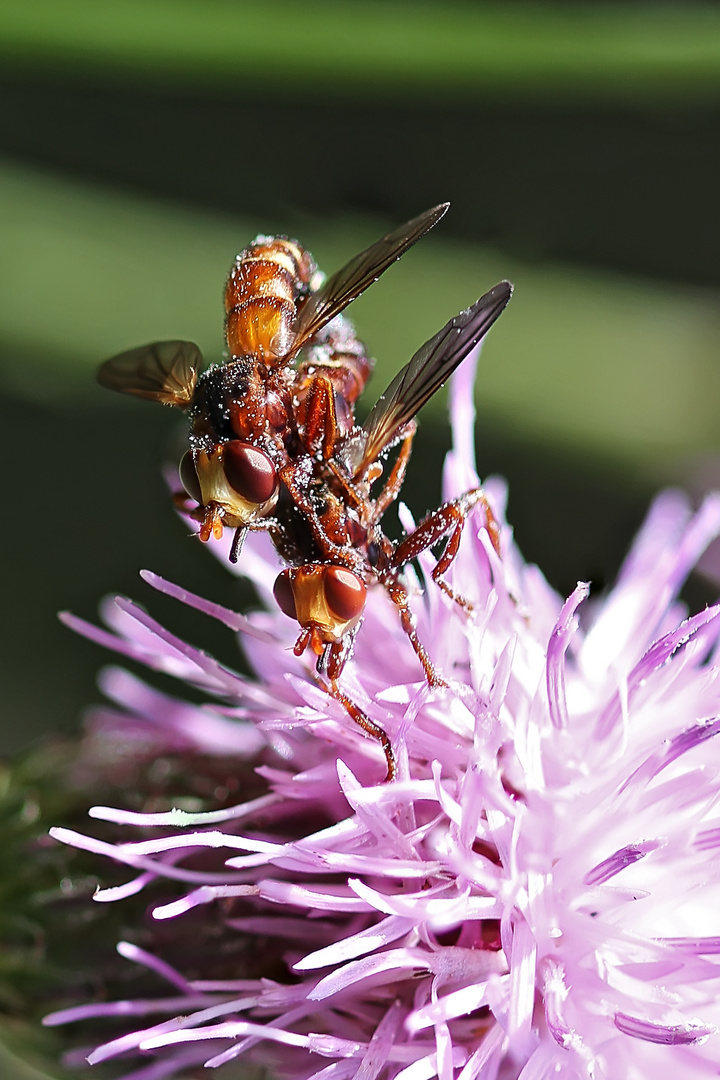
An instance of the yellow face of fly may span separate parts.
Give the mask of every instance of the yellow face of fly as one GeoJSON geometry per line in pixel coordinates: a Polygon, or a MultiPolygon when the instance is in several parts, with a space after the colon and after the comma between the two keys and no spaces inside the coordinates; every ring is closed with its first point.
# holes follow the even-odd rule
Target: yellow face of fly
{"type": "Polygon", "coordinates": [[[358,624],[362,616],[366,598],[366,587],[358,575],[342,566],[322,564],[307,564],[283,571],[276,582],[275,595],[283,611],[298,622],[304,629],[312,631],[312,647],[316,652],[322,645],[331,644],[339,641],[358,624]]]}
{"type": "Polygon", "coordinates": [[[209,452],[201,451],[195,459],[195,465],[203,507],[218,507],[222,513],[223,523],[229,527],[243,526],[267,515],[273,510],[278,498],[277,488],[268,499],[258,503],[246,498],[233,488],[227,478],[223,463],[223,445],[218,445],[209,452]]]}

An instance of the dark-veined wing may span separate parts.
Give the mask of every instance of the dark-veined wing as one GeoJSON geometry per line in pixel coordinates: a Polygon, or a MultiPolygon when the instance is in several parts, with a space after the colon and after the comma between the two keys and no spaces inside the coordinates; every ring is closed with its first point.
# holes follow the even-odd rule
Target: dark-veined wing
{"type": "Polygon", "coordinates": [[[310,294],[300,311],[293,329],[296,335],[289,355],[295,355],[308,340],[358,296],[440,220],[447,210],[450,203],[444,203],[432,208],[384,236],[365,250],[357,255],[335,273],[315,292],[310,294]]]}
{"type": "Polygon", "coordinates": [[[439,389],[472,349],[485,335],[505,308],[512,294],[512,285],[505,280],[482,296],[474,305],[455,316],[433,337],[422,346],[394,379],[374,407],[363,425],[365,438],[361,456],[353,468],[353,477],[361,476],[435,392],[439,389]]]}
{"type": "Polygon", "coordinates": [[[153,343],[124,352],[104,362],[97,371],[97,381],[105,388],[185,409],[192,401],[199,372],[204,365],[201,352],[194,343],[182,341],[167,341],[153,343]]]}

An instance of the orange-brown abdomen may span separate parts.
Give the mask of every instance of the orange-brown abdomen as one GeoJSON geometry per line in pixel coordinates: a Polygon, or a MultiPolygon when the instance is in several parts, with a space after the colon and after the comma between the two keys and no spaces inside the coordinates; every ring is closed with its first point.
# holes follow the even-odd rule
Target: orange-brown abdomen
{"type": "Polygon", "coordinates": [[[230,357],[237,358],[253,354],[268,364],[285,357],[292,343],[292,325],[295,318],[297,297],[306,289],[315,268],[310,256],[296,242],[283,238],[260,238],[238,255],[228,278],[225,291],[226,336],[230,357]]]}

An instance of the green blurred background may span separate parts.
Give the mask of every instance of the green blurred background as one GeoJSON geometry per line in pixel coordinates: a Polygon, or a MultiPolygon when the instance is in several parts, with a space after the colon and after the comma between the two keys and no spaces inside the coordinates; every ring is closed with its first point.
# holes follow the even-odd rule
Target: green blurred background
{"type": "MultiPolygon", "coordinates": [[[[0,346],[3,454],[5,464],[3,710],[0,749],[10,752],[47,729],[71,729],[83,705],[95,697],[94,671],[105,658],[55,623],[60,607],[94,618],[100,596],[117,589],[150,604],[154,613],[232,660],[234,643],[149,593],[135,575],[145,566],[230,604],[243,602],[231,578],[184,536],[164,490],[159,468],[182,436],[182,421],[168,410],[118,399],[94,387],[97,360],[146,340],[187,336],[217,359],[222,349],[221,288],[233,255],[259,231],[295,234],[330,271],[377,235],[441,199],[453,202],[444,222],[352,307],[356,323],[379,363],[369,402],[422,341],[502,276],[515,280],[516,298],[486,345],[477,384],[479,468],[510,480],[510,514],[521,548],[565,592],[583,577],[608,584],[655,487],[679,480],[699,487],[713,480],[720,395],[720,219],[716,186],[720,162],[720,9],[714,5],[363,2],[171,0],[37,0],[0,3],[0,346]]],[[[447,427],[440,399],[426,409],[405,495],[418,516],[436,502],[447,427]]]]}
{"type": "MultiPolygon", "coordinates": [[[[0,0],[0,428],[6,476],[2,535],[3,607],[1,754],[15,751],[50,731],[73,731],[84,706],[96,698],[95,671],[107,657],[58,626],[58,608],[94,618],[100,597],[114,590],[135,596],[174,629],[236,664],[232,637],[151,592],[136,576],[144,566],[228,605],[247,603],[248,593],[183,534],[161,479],[161,464],[176,456],[184,425],[171,411],[117,398],[94,387],[93,368],[105,356],[154,338],[192,337],[212,359],[222,354],[222,285],[232,258],[258,231],[295,234],[329,271],[386,230],[442,199],[453,203],[441,225],[353,306],[354,318],[378,363],[369,403],[421,342],[502,276],[515,280],[516,296],[484,350],[477,384],[479,469],[510,481],[509,515],[522,549],[564,593],[585,577],[599,589],[610,582],[655,488],[680,481],[696,494],[718,481],[720,374],[720,211],[720,8],[713,3],[516,3],[357,1],[121,0],[0,0]]],[[[405,494],[417,516],[436,503],[448,431],[440,399],[425,411],[405,494]]],[[[713,597],[715,585],[697,576],[686,593],[693,607],[713,597]]],[[[27,1077],[33,1073],[0,1053],[0,1074],[27,1077]]]]}

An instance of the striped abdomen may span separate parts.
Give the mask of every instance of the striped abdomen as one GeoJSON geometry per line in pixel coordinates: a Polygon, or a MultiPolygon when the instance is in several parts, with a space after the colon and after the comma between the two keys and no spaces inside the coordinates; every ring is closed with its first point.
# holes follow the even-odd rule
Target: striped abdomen
{"type": "Polygon", "coordinates": [[[228,278],[225,291],[226,336],[230,357],[237,358],[252,354],[271,365],[286,355],[293,342],[292,328],[296,313],[296,300],[306,291],[316,268],[310,255],[294,241],[280,237],[259,237],[252,244],[238,255],[228,278]]]}

